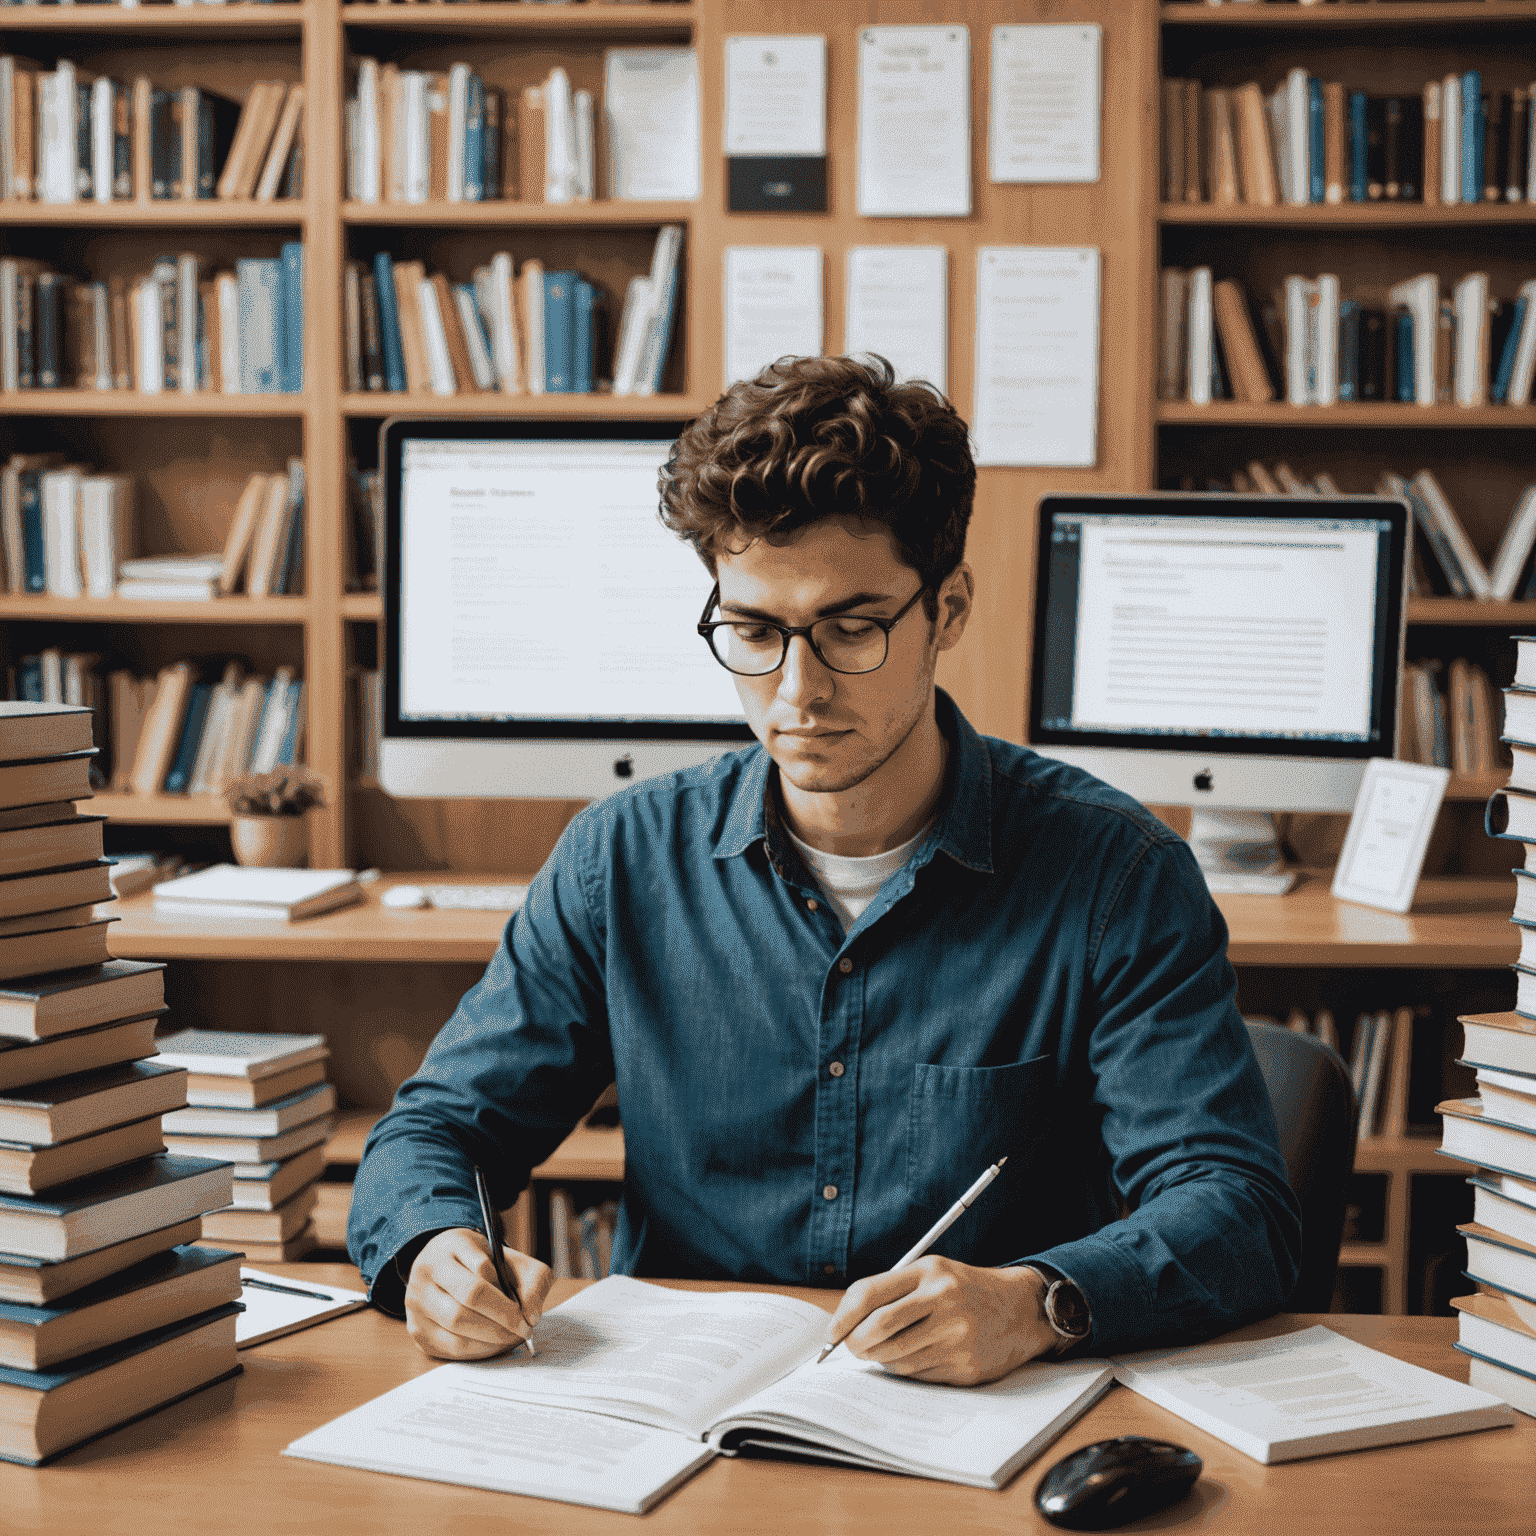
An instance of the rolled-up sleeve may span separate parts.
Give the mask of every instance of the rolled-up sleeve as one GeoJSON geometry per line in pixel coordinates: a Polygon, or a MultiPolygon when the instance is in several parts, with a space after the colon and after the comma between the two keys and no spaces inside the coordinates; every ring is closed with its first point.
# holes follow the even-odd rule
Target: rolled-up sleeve
{"type": "Polygon", "coordinates": [[[348,1251],[361,1270],[374,1303],[393,1315],[403,1315],[403,1285],[393,1257],[419,1236],[447,1228],[481,1226],[473,1170],[482,1167],[495,1205],[507,1208],[526,1185],[531,1170],[557,1146],[614,1076],[602,979],[603,937],[600,902],[591,888],[598,819],[589,813],[572,823],[507,926],[483,978],[467,993],[434,1041],[417,1073],[399,1088],[392,1106],[370,1133],[357,1175],[348,1227],[348,1251]]]}
{"type": "Polygon", "coordinates": [[[1284,1305],[1296,1281],[1300,1251],[1300,1211],[1287,1182],[1269,1097],[1235,1001],[1236,979],[1226,956],[1227,930],[1184,843],[1152,842],[1104,897],[1089,958],[1096,1008],[1086,1049],[1115,1189],[1129,1213],[1089,1235],[1029,1257],[1072,1278],[1090,1303],[1094,1328],[1087,1347],[1095,1353],[1214,1334],[1284,1305]]]}

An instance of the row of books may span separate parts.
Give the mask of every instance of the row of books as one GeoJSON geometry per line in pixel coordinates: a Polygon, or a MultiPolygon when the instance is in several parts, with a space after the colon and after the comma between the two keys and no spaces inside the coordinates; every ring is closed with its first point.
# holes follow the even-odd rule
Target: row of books
{"type": "Polygon", "coordinates": [[[1159,397],[1205,405],[1222,398],[1262,404],[1281,397],[1294,406],[1395,401],[1431,405],[1530,404],[1536,372],[1536,280],[1527,281],[1511,299],[1492,296],[1488,273],[1468,273],[1443,297],[1437,274],[1425,273],[1389,286],[1384,301],[1343,298],[1336,275],[1287,276],[1277,292],[1254,309],[1238,282],[1214,278],[1209,266],[1165,269],[1162,275],[1163,307],[1159,397]]]}
{"type": "MultiPolygon", "coordinates": [[[[345,268],[343,303],[346,380],[349,390],[428,392],[440,396],[480,392],[532,393],[590,393],[599,387],[600,345],[605,290],[573,271],[548,272],[537,258],[524,259],[515,277],[512,256],[499,251],[465,283],[456,283],[440,272],[429,276],[422,261],[397,261],[380,251],[369,269],[354,261],[345,268]]],[[[611,392],[620,395],[651,395],[660,387],[672,338],[681,226],[668,225],[659,230],[649,273],[631,278],[611,349],[611,392]]]]}
{"type": "Polygon", "coordinates": [[[64,58],[51,69],[20,55],[0,55],[0,200],[51,203],[226,199],[268,201],[302,196],[302,86],[276,81],[256,81],[244,104],[197,85],[160,89],[144,74],[125,81],[92,75],[64,58]]]}
{"type": "Polygon", "coordinates": [[[192,253],[157,258],[147,273],[88,281],[50,270],[34,258],[0,257],[0,392],[42,389],[135,390],[144,394],[209,392],[229,394],[297,393],[303,388],[303,244],[286,241],[278,258],[237,258],[234,271],[214,271],[192,253]]]}
{"type": "Polygon", "coordinates": [[[1514,1008],[1508,1012],[1463,1016],[1463,1064],[1475,1070],[1477,1095],[1441,1103],[1443,1153],[1473,1166],[1473,1220],[1457,1229],[1467,1241],[1466,1276],[1476,1284],[1476,1294],[1451,1300],[1459,1315],[1459,1349],[1469,1356],[1470,1383],[1494,1392],[1524,1412],[1536,1414],[1536,871],[1536,746],[1536,675],[1536,639],[1518,635],[1514,684],[1505,694],[1508,734],[1514,741],[1514,766],[1508,786],[1489,801],[1487,831],[1522,847],[1525,867],[1516,869],[1515,920],[1521,939],[1514,1008]]]}
{"type": "MultiPolygon", "coordinates": [[[[1406,1135],[1408,1096],[1412,1054],[1414,1010],[1410,1007],[1360,1012],[1347,1038],[1342,1040],[1333,1010],[1324,1006],[1311,1015],[1299,1007],[1292,1007],[1283,1024],[1294,1032],[1313,1035],[1346,1057],[1358,1111],[1358,1135],[1362,1138],[1406,1135]]],[[[1250,1018],[1249,1022],[1280,1024],[1281,1020],[1268,1016],[1250,1018]]]]}
{"type": "Polygon", "coordinates": [[[1229,89],[1203,87],[1197,79],[1166,79],[1163,83],[1162,193],[1164,202],[1259,206],[1419,201],[1431,205],[1514,203],[1536,199],[1536,160],[1531,153],[1536,88],[1485,92],[1480,72],[1453,73],[1425,84],[1419,94],[1379,96],[1320,79],[1295,66],[1275,91],[1267,93],[1254,81],[1229,89]]]}
{"type": "Polygon", "coordinates": [[[618,1201],[610,1200],[577,1212],[570,1192],[559,1186],[550,1189],[548,1196],[551,1266],[556,1279],[604,1279],[610,1272],[612,1242],[618,1214],[618,1201]]]}
{"type": "Polygon", "coordinates": [[[1500,696],[1487,672],[1479,665],[1457,657],[1447,664],[1438,658],[1409,662],[1403,668],[1398,757],[1402,760],[1440,766],[1460,775],[1491,776],[1507,766],[1508,757],[1501,743],[1503,711],[1500,696]]]}
{"type": "Polygon", "coordinates": [[[84,769],[92,748],[89,710],[9,702],[0,708],[0,860],[21,870],[4,884],[5,931],[0,937],[0,1212],[0,1373],[9,1406],[0,1430],[0,1458],[34,1465],[83,1440],[235,1372],[240,1255],[195,1246],[204,1216],[230,1205],[234,1183],[228,1163],[167,1153],[161,1117],[187,1105],[187,1070],[155,1059],[155,1022],[164,1011],[163,966],[110,960],[96,903],[111,900],[107,861],[79,859],[71,837],[82,820],[99,830],[100,818],[78,816],[69,801],[88,792],[84,769]]]}

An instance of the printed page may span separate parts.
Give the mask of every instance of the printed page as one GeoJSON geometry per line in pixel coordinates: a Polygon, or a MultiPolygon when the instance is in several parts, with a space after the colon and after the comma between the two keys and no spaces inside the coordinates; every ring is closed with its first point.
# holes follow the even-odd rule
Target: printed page
{"type": "Polygon", "coordinates": [[[814,35],[762,36],[728,36],[725,47],[724,152],[729,156],[823,156],[826,152],[826,38],[814,35]]]}
{"type": "Polygon", "coordinates": [[[910,1381],[839,1350],[819,1366],[812,1361],[739,1405],[710,1434],[716,1447],[731,1430],[746,1426],[765,1428],[866,1456],[890,1466],[981,1486],[997,1486],[1110,1385],[1113,1373],[1104,1360],[1027,1364],[999,1381],[980,1387],[957,1387],[910,1381]]]}
{"type": "Polygon", "coordinates": [[[1095,25],[1032,24],[993,27],[992,34],[989,151],[990,180],[995,183],[1066,183],[1099,180],[1100,137],[1101,28],[1095,25]]]}
{"type": "Polygon", "coordinates": [[[1488,1394],[1384,1354],[1318,1326],[1279,1338],[1134,1354],[1114,1359],[1115,1379],[1263,1463],[1368,1445],[1392,1443],[1510,1423],[1511,1411],[1488,1394]]]}
{"type": "Polygon", "coordinates": [[[607,128],[609,195],[616,200],[696,200],[701,194],[699,85],[696,53],[690,48],[647,47],[632,49],[613,48],[606,52],[602,105],[607,128]]]}
{"type": "Polygon", "coordinates": [[[755,377],[761,369],[783,356],[818,356],[823,345],[822,251],[819,247],[728,247],[725,254],[725,384],[755,377]]]}
{"type": "Polygon", "coordinates": [[[415,1379],[300,1438],[285,1449],[287,1456],[410,1477],[559,1500],[640,1514],[712,1456],[711,1450],[684,1436],[606,1417],[492,1398],[466,1389],[453,1378],[453,1367],[442,1367],[415,1379]]]}
{"type": "Polygon", "coordinates": [[[846,313],[843,351],[848,355],[873,352],[888,359],[901,380],[921,379],[947,392],[947,249],[941,246],[884,246],[850,248],[847,258],[846,313]]]}
{"type": "Polygon", "coordinates": [[[819,1349],[829,1315],[812,1304],[782,1296],[738,1292],[702,1293],[669,1290],[625,1277],[609,1277],[546,1314],[533,1335],[540,1355],[531,1359],[524,1350],[491,1361],[458,1363],[446,1367],[466,1389],[491,1395],[582,1408],[688,1433],[699,1439],[735,1403],[784,1374],[819,1349]]]}

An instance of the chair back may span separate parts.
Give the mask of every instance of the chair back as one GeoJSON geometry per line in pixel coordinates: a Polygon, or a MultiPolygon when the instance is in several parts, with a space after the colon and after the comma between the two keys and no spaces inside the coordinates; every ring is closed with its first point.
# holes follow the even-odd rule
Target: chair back
{"type": "Polygon", "coordinates": [[[1317,1037],[1268,1024],[1249,1022],[1247,1028],[1272,1104],[1288,1178],[1302,1213],[1302,1251],[1299,1277],[1286,1309],[1297,1312],[1326,1312],[1330,1309],[1341,1244],[1347,1188],[1353,1168],[1356,1144],[1356,1108],[1350,1074],[1338,1052],[1317,1037]]]}

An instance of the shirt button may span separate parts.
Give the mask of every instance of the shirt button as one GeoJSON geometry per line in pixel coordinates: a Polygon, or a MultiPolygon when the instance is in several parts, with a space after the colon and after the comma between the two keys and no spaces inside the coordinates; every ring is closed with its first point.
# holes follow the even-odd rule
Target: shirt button
{"type": "Polygon", "coordinates": [[[853,963],[850,959],[845,957],[838,962],[838,968],[841,973],[845,975],[849,974],[853,969],[853,963]]]}
{"type": "Polygon", "coordinates": [[[829,1201],[836,1200],[838,1193],[838,1187],[832,1184],[827,1184],[823,1189],[822,1193],[824,1198],[829,1201]]]}
{"type": "Polygon", "coordinates": [[[823,1271],[824,1275],[831,1276],[835,1275],[837,1272],[836,1266],[831,1263],[823,1264],[823,1271]]]}
{"type": "Polygon", "coordinates": [[[828,1070],[830,1075],[834,1078],[839,1078],[844,1075],[845,1069],[843,1062],[835,1061],[830,1064],[828,1070]]]}
{"type": "Polygon", "coordinates": [[[819,904],[817,900],[813,898],[807,898],[806,905],[809,911],[814,912],[818,910],[819,904]]]}

